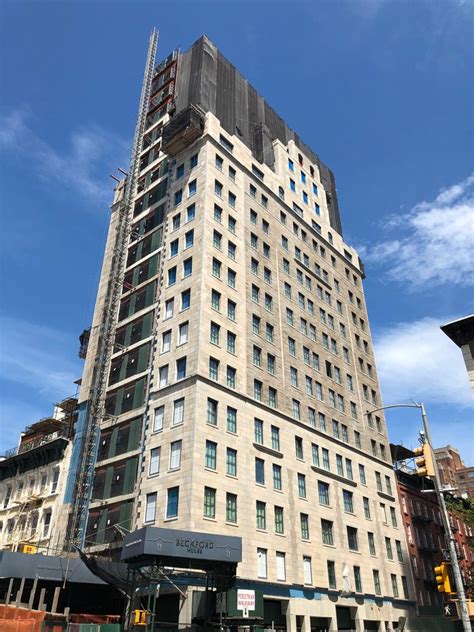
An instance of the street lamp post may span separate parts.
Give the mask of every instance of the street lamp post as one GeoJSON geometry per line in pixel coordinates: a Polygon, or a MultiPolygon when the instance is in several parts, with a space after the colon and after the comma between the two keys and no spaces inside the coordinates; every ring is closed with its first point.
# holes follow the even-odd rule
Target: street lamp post
{"type": "Polygon", "coordinates": [[[472,629],[470,621],[466,598],[455,546],[455,539],[450,526],[448,514],[444,497],[441,488],[441,483],[438,468],[434,454],[430,430],[424,404],[422,402],[410,404],[398,404],[382,407],[366,412],[367,416],[377,411],[395,408],[418,408],[421,412],[425,439],[431,450],[433,455],[434,485],[435,491],[441,511],[441,515],[443,526],[445,530],[449,553],[459,602],[461,619],[462,620],[464,632],[471,632],[472,629]]]}

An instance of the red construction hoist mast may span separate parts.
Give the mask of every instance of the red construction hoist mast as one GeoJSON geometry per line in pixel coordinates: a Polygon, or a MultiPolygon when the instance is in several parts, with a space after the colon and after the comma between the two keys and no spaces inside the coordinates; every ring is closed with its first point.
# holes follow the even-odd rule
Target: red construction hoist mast
{"type": "Polygon", "coordinates": [[[136,192],[140,161],[139,157],[144,135],[155,62],[158,38],[157,30],[153,29],[150,38],[133,144],[129,171],[126,179],[124,192],[118,208],[118,216],[109,279],[99,329],[99,336],[89,397],[85,432],[80,457],[80,466],[78,470],[69,535],[69,548],[73,545],[80,547],[84,544],[88,510],[92,489],[100,429],[100,423],[104,416],[106,394],[117,319],[124,276],[127,248],[133,211],[133,202],[136,192]]]}

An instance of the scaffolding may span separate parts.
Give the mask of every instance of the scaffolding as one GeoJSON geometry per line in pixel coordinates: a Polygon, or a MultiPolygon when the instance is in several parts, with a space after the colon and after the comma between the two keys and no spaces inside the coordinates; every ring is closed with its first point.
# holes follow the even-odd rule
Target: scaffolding
{"type": "Polygon", "coordinates": [[[84,542],[88,508],[91,495],[100,426],[104,413],[109,370],[114,343],[115,329],[123,284],[126,259],[126,247],[130,235],[133,212],[133,202],[136,191],[140,162],[139,158],[143,140],[153,77],[158,37],[157,29],[153,29],[150,38],[133,144],[129,171],[125,181],[124,193],[119,203],[116,231],[108,286],[101,317],[97,350],[87,410],[86,430],[81,448],[80,465],[78,472],[68,539],[68,546],[81,546],[84,542]]]}

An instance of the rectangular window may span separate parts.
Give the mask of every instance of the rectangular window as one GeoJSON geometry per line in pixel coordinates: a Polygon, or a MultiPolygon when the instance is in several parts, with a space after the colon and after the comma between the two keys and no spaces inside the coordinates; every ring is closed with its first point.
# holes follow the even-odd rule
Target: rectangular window
{"type": "Polygon", "coordinates": [[[389,560],[393,560],[393,552],[392,548],[391,539],[387,537],[385,537],[385,541],[387,557],[389,560]]]}
{"type": "Polygon", "coordinates": [[[227,351],[231,353],[235,354],[236,350],[236,335],[228,330],[227,335],[227,351]]]}
{"type": "Polygon", "coordinates": [[[298,481],[298,494],[300,498],[306,498],[306,478],[304,474],[298,473],[297,477],[298,481]]]}
{"type": "Polygon", "coordinates": [[[209,358],[209,378],[215,381],[217,381],[219,376],[219,361],[213,357],[209,358]]]}
{"type": "Polygon", "coordinates": [[[186,322],[179,325],[179,336],[178,343],[179,345],[184,344],[188,342],[189,336],[189,324],[190,323],[186,322]]]}
{"type": "Polygon", "coordinates": [[[216,323],[212,322],[210,324],[210,341],[212,344],[219,345],[220,330],[220,326],[216,323]]]}
{"type": "Polygon", "coordinates": [[[362,592],[362,588],[361,571],[359,566],[354,566],[353,569],[354,576],[355,592],[362,592]]]}
{"type": "Polygon", "coordinates": [[[167,490],[167,501],[166,518],[173,518],[178,516],[179,504],[179,486],[175,486],[167,490]]]}
{"type": "Polygon", "coordinates": [[[256,529],[266,530],[266,503],[260,501],[256,501],[256,529]]]}
{"type": "Polygon", "coordinates": [[[348,526],[347,529],[348,548],[353,551],[358,551],[358,539],[357,528],[352,527],[348,526]]]}
{"type": "Polygon", "coordinates": [[[381,593],[380,575],[378,570],[374,569],[373,572],[374,590],[376,595],[380,595],[381,593]]]}
{"type": "Polygon", "coordinates": [[[303,558],[303,566],[304,584],[307,585],[312,585],[313,581],[312,578],[312,566],[311,557],[305,556],[303,558]]]}
{"type": "Polygon", "coordinates": [[[255,458],[255,480],[257,484],[259,484],[264,485],[265,483],[264,460],[257,458],[255,458]]]}
{"type": "Polygon", "coordinates": [[[286,574],[285,553],[281,552],[276,552],[276,573],[278,581],[286,581],[286,574]]]}
{"type": "Polygon", "coordinates": [[[217,443],[207,440],[205,446],[205,467],[212,470],[215,470],[217,466],[217,443]]]}
{"type": "Polygon", "coordinates": [[[165,387],[168,383],[168,365],[166,365],[159,368],[159,384],[160,388],[165,387]]]}
{"type": "Polygon", "coordinates": [[[272,466],[273,484],[273,489],[281,491],[282,489],[281,466],[277,465],[278,464],[273,464],[272,466]]]}
{"type": "Polygon", "coordinates": [[[333,528],[333,522],[323,519],[321,521],[322,539],[323,543],[327,545],[334,545],[333,528]]]}
{"type": "Polygon", "coordinates": [[[215,518],[216,510],[216,490],[212,488],[206,487],[204,489],[204,517],[211,518],[215,518]]]}
{"type": "Polygon", "coordinates": [[[312,444],[312,465],[319,467],[320,465],[319,453],[319,449],[318,445],[314,444],[312,444]]]}
{"type": "Polygon", "coordinates": [[[397,540],[394,542],[396,543],[396,547],[397,557],[399,562],[404,562],[402,549],[401,545],[401,542],[397,540]]]}
{"type": "Polygon", "coordinates": [[[192,197],[196,193],[197,189],[197,181],[196,179],[188,183],[188,197],[192,197]]]}
{"type": "Polygon", "coordinates": [[[231,407],[227,407],[227,429],[229,432],[236,433],[237,431],[237,410],[231,407]]]}
{"type": "Polygon", "coordinates": [[[183,261],[183,278],[185,278],[191,275],[192,273],[192,258],[189,258],[183,261]]]}
{"type": "Polygon", "coordinates": [[[160,454],[161,448],[158,447],[150,450],[149,476],[159,474],[160,466],[160,454]]]}
{"type": "Polygon", "coordinates": [[[156,408],[154,412],[153,428],[153,432],[157,432],[162,430],[163,428],[164,412],[164,406],[159,406],[161,407],[156,408]]]}
{"type": "Polygon", "coordinates": [[[303,439],[299,437],[295,436],[295,454],[297,459],[303,460],[304,456],[303,451],[303,439]]]}
{"type": "Polygon", "coordinates": [[[284,532],[284,511],[282,507],[276,506],[275,505],[274,510],[275,533],[279,534],[283,534],[284,532]]]}
{"type": "Polygon", "coordinates": [[[319,503],[322,505],[329,506],[330,502],[329,489],[329,484],[321,481],[318,481],[318,489],[319,503]]]}
{"type": "Polygon", "coordinates": [[[364,514],[366,519],[371,519],[370,504],[369,498],[365,497],[363,497],[363,502],[364,514]]]}
{"type": "Polygon", "coordinates": [[[322,456],[323,468],[327,470],[328,471],[330,471],[330,467],[329,452],[327,449],[323,448],[322,449],[322,456]]]}
{"type": "Polygon", "coordinates": [[[186,376],[187,359],[188,358],[184,357],[179,359],[176,362],[176,378],[177,380],[184,379],[186,376]]]}
{"type": "Polygon", "coordinates": [[[347,490],[343,490],[343,497],[344,511],[350,513],[354,513],[353,498],[353,493],[347,490]]]}
{"type": "Polygon", "coordinates": [[[336,589],[336,579],[335,566],[335,562],[333,561],[328,560],[327,563],[328,580],[328,584],[330,589],[336,589]]]}
{"type": "Polygon", "coordinates": [[[237,494],[227,493],[226,496],[226,521],[232,523],[237,523],[237,494]]]}
{"type": "Polygon", "coordinates": [[[394,507],[390,507],[390,512],[392,525],[393,527],[397,527],[397,522],[396,511],[394,507]]]}
{"type": "Polygon", "coordinates": [[[308,514],[302,513],[300,515],[301,539],[309,540],[310,535],[309,532],[309,519],[308,514]]]}
{"type": "Polygon", "coordinates": [[[226,455],[226,462],[227,474],[233,476],[237,476],[237,450],[231,448],[227,448],[226,455]]]}
{"type": "Polygon", "coordinates": [[[408,584],[406,576],[401,576],[401,578],[403,593],[405,599],[409,599],[410,594],[409,596],[408,584]]]}
{"type": "Polygon", "coordinates": [[[267,579],[267,549],[257,548],[257,570],[258,578],[267,579]]]}
{"type": "Polygon", "coordinates": [[[191,294],[191,290],[189,289],[184,291],[181,294],[181,311],[183,311],[190,308],[191,294]]]}
{"type": "Polygon", "coordinates": [[[376,554],[375,543],[374,534],[369,532],[368,533],[368,539],[369,549],[370,555],[375,556],[376,554]]]}
{"type": "Polygon", "coordinates": [[[275,426],[271,426],[271,433],[272,449],[279,451],[280,449],[280,432],[279,428],[275,426]]]}
{"type": "Polygon", "coordinates": [[[218,402],[212,399],[208,398],[207,403],[207,423],[216,426],[217,424],[218,406],[218,402]]]}
{"type": "Polygon", "coordinates": [[[173,470],[180,468],[181,464],[182,440],[177,440],[179,441],[172,442],[170,446],[170,455],[169,468],[173,470]]]}
{"type": "Polygon", "coordinates": [[[227,316],[229,320],[234,321],[236,320],[236,303],[232,301],[229,299],[227,303],[227,316]]]}
{"type": "Polygon", "coordinates": [[[173,406],[173,422],[172,420],[173,425],[178,425],[183,423],[184,417],[184,397],[174,401],[173,406]]]}
{"type": "Polygon", "coordinates": [[[157,494],[158,493],[154,492],[146,495],[145,523],[154,522],[156,513],[157,498],[157,494]]]}
{"type": "Polygon", "coordinates": [[[259,419],[254,419],[254,437],[255,443],[262,445],[263,445],[264,441],[263,434],[263,421],[259,419]]]}

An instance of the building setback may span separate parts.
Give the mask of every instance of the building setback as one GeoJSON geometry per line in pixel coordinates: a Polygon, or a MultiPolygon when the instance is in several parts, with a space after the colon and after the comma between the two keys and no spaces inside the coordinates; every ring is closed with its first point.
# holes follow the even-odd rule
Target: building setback
{"type": "MultiPolygon", "coordinates": [[[[363,288],[364,269],[356,251],[343,240],[334,176],[205,36],[184,53],[175,51],[156,67],[140,156],[140,173],[133,201],[133,218],[126,242],[125,273],[115,329],[104,413],[101,417],[85,538],[87,551],[120,551],[124,531],[151,526],[242,537],[242,561],[238,566],[238,585],[257,587],[264,594],[265,616],[292,631],[302,622],[315,630],[340,627],[375,630],[380,620],[394,625],[412,612],[415,599],[384,418],[365,413],[382,405],[363,288]],[[387,539],[398,554],[388,557],[387,539]]],[[[80,394],[80,432],[87,432],[103,312],[111,282],[115,233],[125,185],[117,186],[80,394]]],[[[182,610],[183,623],[191,621],[192,612],[187,605],[182,610]]]]}

